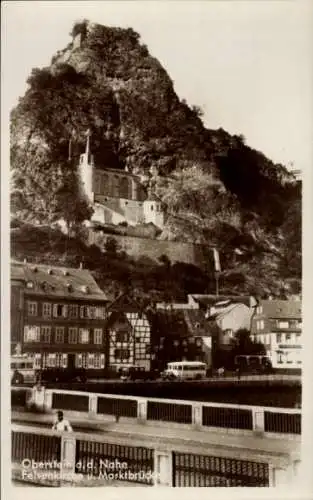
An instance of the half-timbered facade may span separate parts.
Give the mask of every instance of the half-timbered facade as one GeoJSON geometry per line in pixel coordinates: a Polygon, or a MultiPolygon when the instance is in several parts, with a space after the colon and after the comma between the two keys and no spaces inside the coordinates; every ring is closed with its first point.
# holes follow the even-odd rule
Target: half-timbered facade
{"type": "Polygon", "coordinates": [[[150,370],[151,360],[151,340],[150,323],[145,313],[137,302],[124,294],[114,301],[108,308],[107,332],[108,346],[108,364],[110,368],[118,369],[126,365],[134,365],[142,367],[146,370],[150,370]]]}

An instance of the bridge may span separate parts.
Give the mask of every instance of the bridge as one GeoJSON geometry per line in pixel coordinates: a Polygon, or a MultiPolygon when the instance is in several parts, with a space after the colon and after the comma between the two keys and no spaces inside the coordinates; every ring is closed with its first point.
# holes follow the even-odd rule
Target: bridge
{"type": "Polygon", "coordinates": [[[296,480],[301,460],[300,452],[301,410],[170,400],[47,389],[30,389],[12,388],[12,398],[15,402],[12,418],[12,453],[13,475],[14,479],[45,484],[51,479],[53,485],[94,482],[106,486],[118,483],[135,485],[174,486],[283,486],[296,480]],[[74,433],[61,433],[51,430],[53,415],[57,409],[63,409],[73,426],[74,433]],[[43,413],[22,412],[17,406],[18,400],[17,395],[25,391],[24,404],[35,404],[43,413]],[[40,470],[39,476],[36,463],[53,463],[48,472],[40,470]],[[29,466],[29,462],[23,463],[24,458],[34,462],[34,467],[29,466]],[[115,463],[115,471],[108,470],[108,465],[115,463]]]}

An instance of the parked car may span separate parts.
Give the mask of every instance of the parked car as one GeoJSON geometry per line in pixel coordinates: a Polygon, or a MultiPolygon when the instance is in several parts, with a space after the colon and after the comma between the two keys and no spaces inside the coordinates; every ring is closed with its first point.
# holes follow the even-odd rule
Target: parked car
{"type": "Polygon", "coordinates": [[[125,381],[128,380],[134,381],[137,380],[156,380],[160,375],[158,370],[146,370],[142,367],[136,366],[127,366],[129,367],[121,368],[120,371],[120,378],[125,381]]]}
{"type": "Polygon", "coordinates": [[[37,380],[40,380],[42,382],[72,382],[76,381],[84,383],[87,381],[87,376],[85,368],[75,368],[71,369],[65,368],[46,368],[37,372],[37,380]]]}
{"type": "Polygon", "coordinates": [[[34,382],[35,378],[34,359],[30,355],[24,354],[19,355],[15,355],[11,356],[11,383],[14,385],[18,385],[29,382],[34,382]]]}

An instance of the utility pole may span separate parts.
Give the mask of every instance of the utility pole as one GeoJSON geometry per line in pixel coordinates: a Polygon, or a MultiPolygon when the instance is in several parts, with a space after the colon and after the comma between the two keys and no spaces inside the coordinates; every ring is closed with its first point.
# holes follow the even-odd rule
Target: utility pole
{"type": "Polygon", "coordinates": [[[216,295],[218,298],[219,294],[219,273],[220,275],[219,271],[216,271],[215,274],[216,290],[216,295]]]}

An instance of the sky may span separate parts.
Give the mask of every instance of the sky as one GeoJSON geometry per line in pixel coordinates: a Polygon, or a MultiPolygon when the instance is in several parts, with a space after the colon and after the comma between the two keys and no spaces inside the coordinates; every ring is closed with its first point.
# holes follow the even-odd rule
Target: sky
{"type": "Polygon", "coordinates": [[[70,40],[69,34],[74,23],[85,18],[93,22],[110,26],[131,27],[141,35],[141,41],[147,45],[151,54],[160,61],[173,81],[176,93],[189,104],[200,106],[204,112],[203,120],[207,127],[215,129],[221,127],[233,134],[243,134],[247,144],[261,151],[274,161],[288,167],[304,170],[312,163],[313,151],[312,137],[313,133],[313,49],[313,2],[297,0],[201,1],[150,0],[128,1],[52,1],[2,2],[2,68],[3,106],[7,111],[13,107],[26,90],[26,80],[33,68],[49,65],[52,55],[67,45],[70,40]]]}

